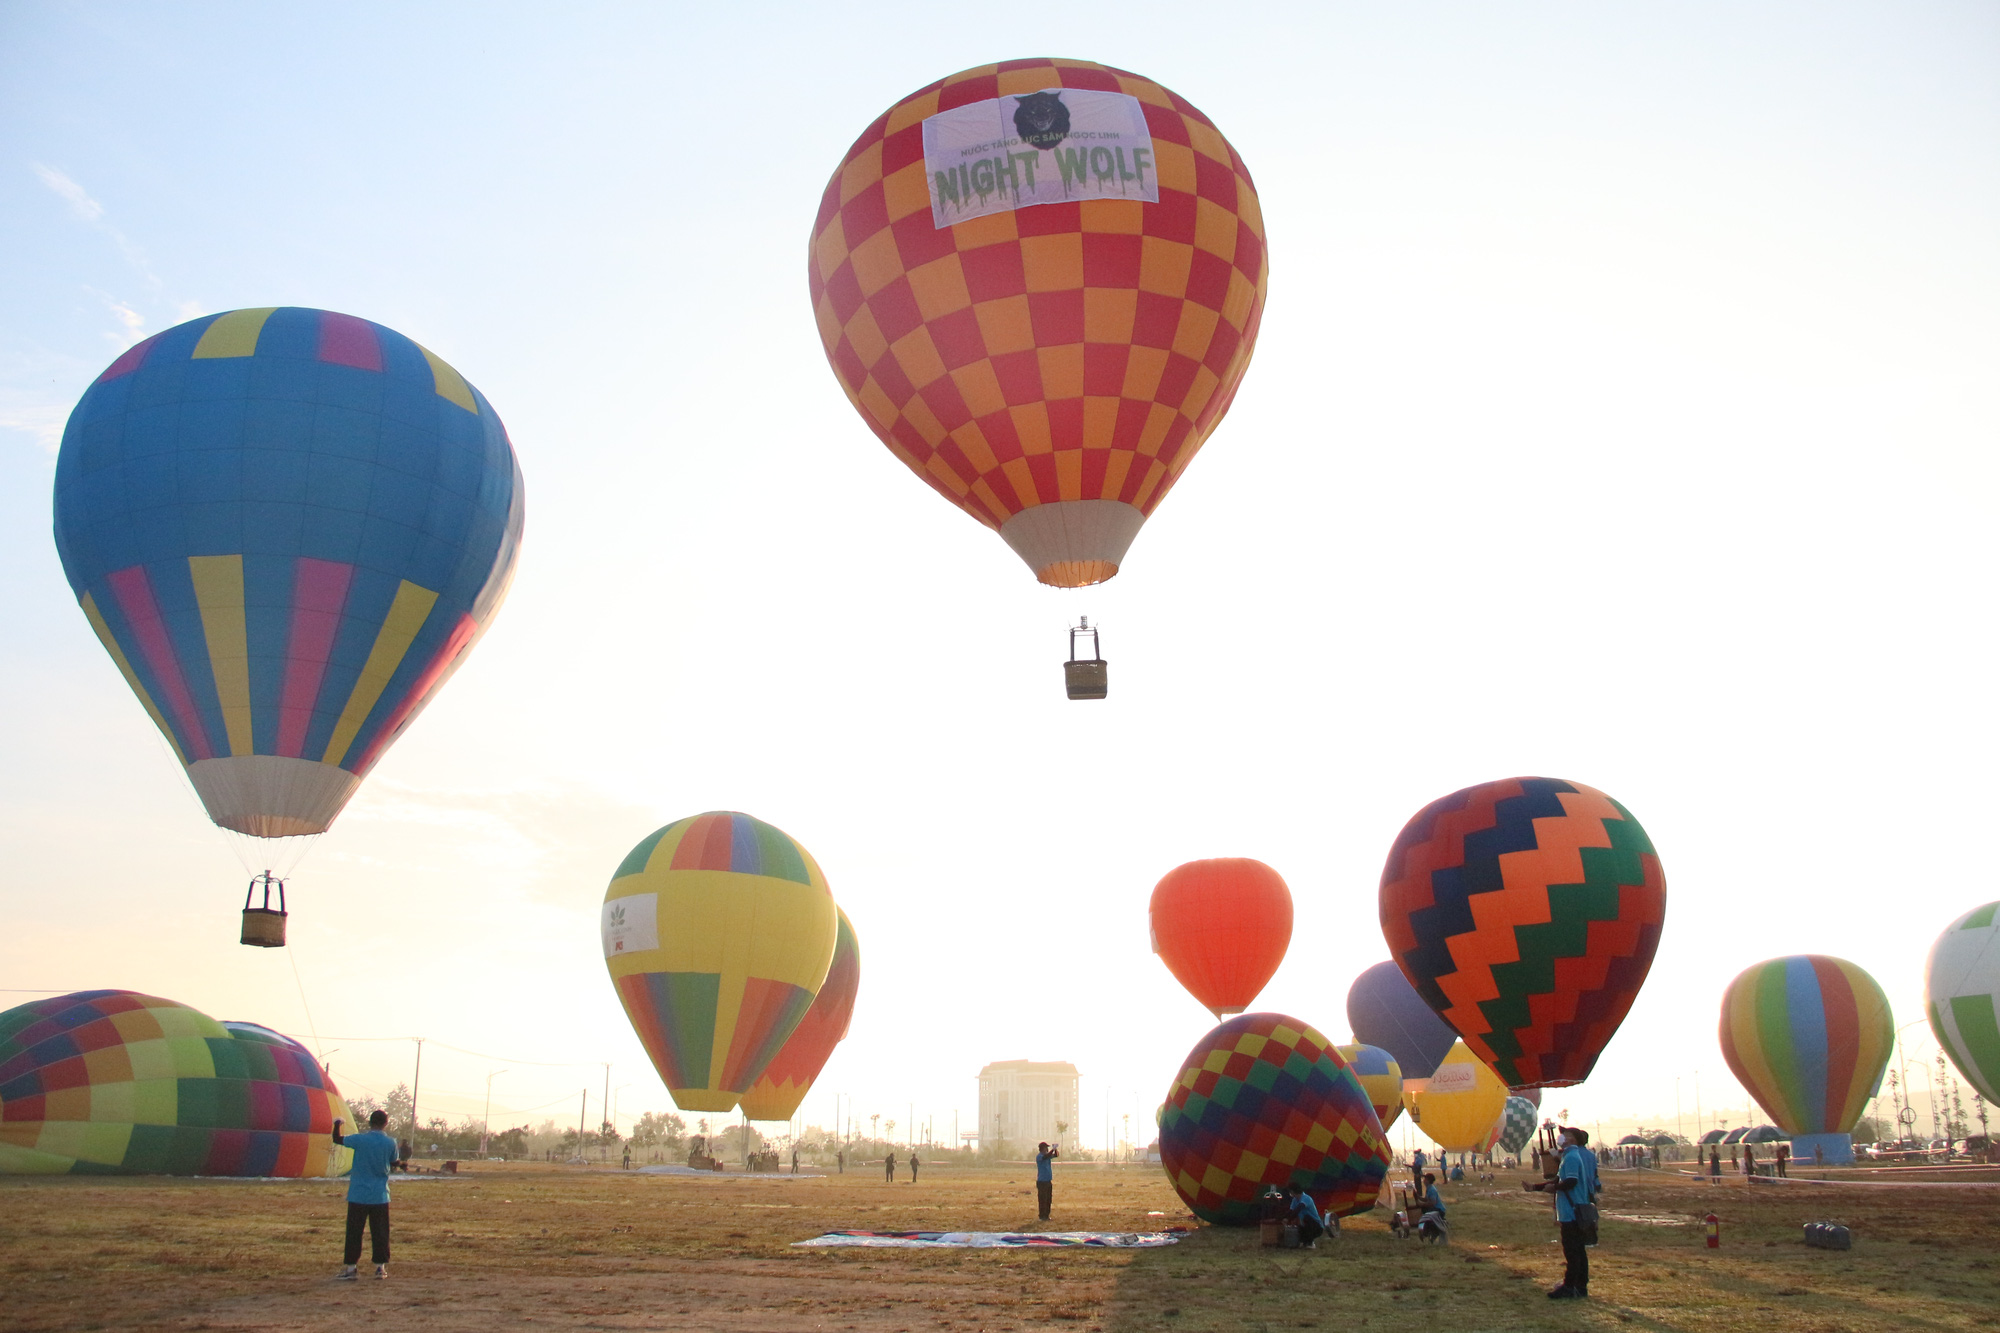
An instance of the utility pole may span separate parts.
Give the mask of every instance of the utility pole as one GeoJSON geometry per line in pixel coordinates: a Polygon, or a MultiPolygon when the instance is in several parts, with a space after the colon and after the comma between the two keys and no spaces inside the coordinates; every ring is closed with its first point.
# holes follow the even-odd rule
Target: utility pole
{"type": "Polygon", "coordinates": [[[509,1071],[502,1069],[488,1074],[486,1078],[486,1096],[485,1109],[482,1118],[481,1157],[487,1157],[490,1145],[490,1117],[491,1085],[493,1079],[509,1071]]]}
{"type": "MultiPolygon", "coordinates": [[[[611,1066],[610,1062],[605,1062],[605,1089],[604,1096],[601,1102],[601,1114],[608,1114],[610,1107],[610,1081],[611,1066]]],[[[600,1150],[604,1151],[604,1136],[601,1132],[600,1139],[600,1150]]]]}
{"type": "Polygon", "coordinates": [[[417,1095],[420,1088],[421,1064],[421,1056],[424,1039],[418,1036],[415,1040],[417,1047],[415,1070],[413,1078],[410,1119],[411,1117],[411,1137],[413,1151],[418,1136],[420,1123],[417,1116],[417,1095]]]}
{"type": "Polygon", "coordinates": [[[580,1112],[579,1110],[578,1155],[579,1160],[583,1159],[584,1145],[584,1136],[587,1112],[587,1086],[581,1090],[580,1112]]]}

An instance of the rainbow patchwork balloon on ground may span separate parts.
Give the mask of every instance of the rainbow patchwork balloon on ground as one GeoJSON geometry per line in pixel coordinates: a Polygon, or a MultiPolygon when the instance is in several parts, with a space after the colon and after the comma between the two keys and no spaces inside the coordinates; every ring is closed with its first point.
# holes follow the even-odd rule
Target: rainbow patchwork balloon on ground
{"type": "Polygon", "coordinates": [[[1659,856],[1632,814],[1606,794],[1578,783],[1546,778],[1514,778],[1472,786],[1435,801],[1413,816],[1391,847],[1380,881],[1380,921],[1395,961],[1421,996],[1508,1085],[1558,1087],[1582,1082],[1626,1015],[1649,971],[1665,916],[1666,888],[1659,856]]]}
{"type": "Polygon", "coordinates": [[[354,1120],[336,1089],[302,1045],[250,1023],[221,1023],[173,1001],[121,990],[97,990],[36,1001],[0,1013],[0,1174],[144,1174],[317,1177],[345,1170],[350,1153],[330,1143],[333,1119],[354,1120]]]}
{"type": "Polygon", "coordinates": [[[640,842],[619,867],[607,891],[601,918],[601,939],[609,973],[630,1021],[677,1106],[686,1112],[726,1112],[734,1109],[797,1028],[827,977],[837,937],[837,909],[821,870],[802,846],[775,827],[740,812],[710,812],[671,823],[640,842]]]}
{"type": "Polygon", "coordinates": [[[1810,1160],[1816,1147],[1832,1162],[1852,1161],[1850,1131],[1878,1089],[1895,1034],[1889,1004],[1877,983],[1854,963],[1826,956],[1800,955],[1769,960],[1746,969],[1729,985],[1722,1003],[1719,1036],[1724,1057],[1735,1076],[1778,1125],[1791,1135],[1793,1157],[1810,1160]]]}
{"type": "Polygon", "coordinates": [[[1386,1132],[1402,1114],[1402,1074],[1398,1062],[1387,1051],[1375,1046],[1358,1043],[1338,1046],[1338,1052],[1358,1078],[1376,1113],[1381,1126],[1386,1132]]]}
{"type": "Polygon", "coordinates": [[[1978,907],[1953,922],[1934,944],[1926,968],[1926,1005],[1932,1031],[1961,1074],[1990,1102],[2000,1101],[2000,901],[1978,907]]]}
{"type": "Polygon", "coordinates": [[[1179,1196],[1198,1217],[1213,1224],[1248,1225],[1261,1219],[1260,1198],[1270,1186],[1297,1185],[1334,1215],[1352,1215],[1372,1208],[1390,1163],[1390,1149],[1362,1084],[1329,1041],[1310,1026],[1281,1014],[1257,1013],[1229,1018],[1196,1044],[1170,1088],[1160,1122],[1161,1163],[1179,1196]]]}
{"type": "Polygon", "coordinates": [[[1538,1108],[1535,1103],[1522,1096],[1510,1096],[1504,1105],[1498,1141],[1501,1150],[1509,1154],[1519,1154],[1534,1136],[1537,1125],[1538,1108]]]}

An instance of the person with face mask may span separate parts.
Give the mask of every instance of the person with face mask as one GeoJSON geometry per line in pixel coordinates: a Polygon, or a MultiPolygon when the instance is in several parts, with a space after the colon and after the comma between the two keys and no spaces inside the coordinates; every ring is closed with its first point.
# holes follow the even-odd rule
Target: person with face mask
{"type": "Polygon", "coordinates": [[[1566,1127],[1560,1132],[1563,1149],[1556,1180],[1527,1184],[1530,1190],[1545,1190],[1553,1194],[1565,1265],[1564,1280],[1547,1293],[1551,1300],[1587,1299],[1589,1275],[1587,1247],[1596,1241],[1597,1213],[1595,1200],[1601,1191],[1595,1156],[1587,1150],[1589,1134],[1580,1128],[1566,1127]]]}

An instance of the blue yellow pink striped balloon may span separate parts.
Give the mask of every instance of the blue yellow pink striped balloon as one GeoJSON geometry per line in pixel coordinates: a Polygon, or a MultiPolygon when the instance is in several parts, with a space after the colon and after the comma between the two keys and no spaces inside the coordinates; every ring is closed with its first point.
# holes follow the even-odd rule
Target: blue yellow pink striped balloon
{"type": "Polygon", "coordinates": [[[677,1106],[689,1112],[726,1112],[734,1109],[798,1027],[828,975],[837,938],[837,909],[821,870],[803,847],[779,829],[743,813],[713,812],[676,821],[643,839],[616,870],[602,906],[601,937],[609,974],[630,1021],[677,1106]]]}
{"type": "Polygon", "coordinates": [[[1926,1005],[1933,1034],[1960,1072],[1988,1102],[2000,1101],[2000,901],[1975,908],[1952,923],[1933,945],[1926,968],[1926,1005]]]}
{"type": "Polygon", "coordinates": [[[1854,963],[1816,954],[1771,959],[1748,968],[1730,983],[1722,1003],[1719,1036],[1724,1057],[1735,1076],[1778,1125],[1794,1137],[1793,1154],[1808,1155],[1815,1141],[1832,1161],[1852,1159],[1847,1136],[1880,1083],[1895,1034],[1889,1006],[1880,986],[1854,963]]]}
{"type": "Polygon", "coordinates": [[[258,838],[320,833],[332,822],[372,767],[465,658],[506,594],[523,528],[523,488],[512,448],[493,407],[444,360],[389,328],[352,316],[304,308],[258,308],[201,317],[144,340],[117,358],[88,389],[69,418],[55,470],[55,541],[68,580],[98,638],[181,763],[214,823],[258,838]]]}
{"type": "Polygon", "coordinates": [[[311,1177],[344,1170],[349,1153],[331,1142],[332,1121],[354,1117],[313,1056],[299,1043],[256,1024],[217,1021],[173,1001],[122,990],[97,990],[34,1001],[0,1013],[0,1174],[144,1174],[311,1177]]]}
{"type": "Polygon", "coordinates": [[[1377,1046],[1357,1043],[1338,1046],[1337,1050],[1358,1078],[1376,1113],[1381,1126],[1386,1132],[1401,1115],[1403,1108],[1402,1097],[1403,1081],[1400,1066],[1392,1055],[1377,1046]]]}

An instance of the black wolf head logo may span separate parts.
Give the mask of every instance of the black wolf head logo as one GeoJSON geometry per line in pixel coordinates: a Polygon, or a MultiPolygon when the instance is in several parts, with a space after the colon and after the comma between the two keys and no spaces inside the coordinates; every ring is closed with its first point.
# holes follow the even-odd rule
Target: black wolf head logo
{"type": "Polygon", "coordinates": [[[1063,141],[1071,127],[1069,108],[1060,100],[1061,93],[1038,92],[1015,98],[1018,105],[1013,117],[1014,127],[1024,143],[1037,149],[1048,149],[1063,141]]]}

